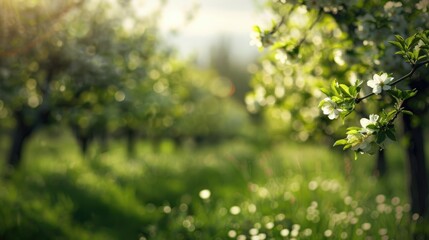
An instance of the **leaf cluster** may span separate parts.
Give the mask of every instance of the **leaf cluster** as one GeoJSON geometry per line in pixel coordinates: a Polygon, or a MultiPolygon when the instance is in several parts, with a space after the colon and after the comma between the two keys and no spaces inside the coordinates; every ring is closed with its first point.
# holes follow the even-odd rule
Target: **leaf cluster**
{"type": "Polygon", "coordinates": [[[403,37],[399,35],[395,35],[396,41],[390,41],[390,43],[400,49],[396,52],[396,54],[401,55],[405,60],[407,62],[415,66],[418,62],[428,60],[429,58],[429,30],[425,30],[427,31],[422,31],[415,34],[407,38],[403,38],[403,37]]]}
{"type": "MultiPolygon", "coordinates": [[[[344,118],[348,116],[355,108],[356,102],[356,98],[357,100],[361,87],[362,81],[357,81],[355,85],[349,86],[345,84],[341,84],[336,81],[332,81],[330,88],[321,88],[320,90],[337,104],[341,110],[341,117],[344,118]]],[[[320,108],[323,102],[321,102],[319,106],[320,108]]]]}

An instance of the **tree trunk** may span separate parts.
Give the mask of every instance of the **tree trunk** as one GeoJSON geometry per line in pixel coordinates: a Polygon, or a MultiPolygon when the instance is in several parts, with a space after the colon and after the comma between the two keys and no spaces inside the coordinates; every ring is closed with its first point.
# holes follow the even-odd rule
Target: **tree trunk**
{"type": "Polygon", "coordinates": [[[70,123],[70,126],[78,144],[80,149],[83,156],[86,156],[88,151],[88,149],[90,142],[91,139],[90,134],[86,133],[84,129],[77,124],[73,123],[70,123]]]}
{"type": "Polygon", "coordinates": [[[104,127],[100,132],[99,137],[98,135],[100,147],[100,152],[103,153],[108,151],[108,136],[107,131],[104,127]]]}
{"type": "Polygon", "coordinates": [[[50,85],[53,79],[55,71],[57,67],[58,62],[54,60],[52,62],[53,64],[47,69],[44,86],[42,87],[38,84],[39,89],[42,94],[43,104],[36,109],[31,109],[26,106],[14,111],[14,118],[16,123],[13,131],[12,140],[12,144],[10,148],[8,157],[7,161],[10,166],[14,168],[18,167],[22,160],[22,154],[26,143],[28,139],[35,130],[44,125],[50,123],[50,117],[51,111],[50,104],[50,85]],[[26,121],[28,116],[31,116],[32,121],[28,122],[26,121]]]}
{"type": "Polygon", "coordinates": [[[78,137],[77,138],[81,152],[82,152],[83,156],[86,156],[87,152],[88,152],[89,138],[85,136],[82,135],[78,137]]]}
{"type": "Polygon", "coordinates": [[[12,144],[9,151],[8,160],[8,165],[14,168],[18,167],[22,159],[22,154],[27,140],[32,133],[34,129],[34,127],[30,126],[24,122],[23,116],[21,114],[17,113],[15,116],[16,122],[15,128],[13,131],[12,140],[12,144]]]}
{"type": "Polygon", "coordinates": [[[131,158],[135,156],[135,148],[136,136],[135,131],[132,130],[134,129],[128,128],[126,129],[127,145],[127,153],[129,158],[131,158]]]}
{"type": "Polygon", "coordinates": [[[424,216],[427,214],[428,200],[428,195],[429,191],[428,186],[428,180],[426,168],[424,145],[424,131],[423,127],[421,123],[417,124],[412,122],[412,117],[405,114],[403,118],[404,124],[404,131],[409,140],[406,149],[407,159],[409,170],[409,186],[411,205],[411,210],[413,214],[417,213],[420,216],[424,216]]]}
{"type": "Polygon", "coordinates": [[[383,151],[379,151],[377,155],[376,163],[374,171],[374,175],[377,177],[381,178],[382,177],[386,174],[387,170],[387,163],[385,154],[385,150],[381,150],[383,151]]]}

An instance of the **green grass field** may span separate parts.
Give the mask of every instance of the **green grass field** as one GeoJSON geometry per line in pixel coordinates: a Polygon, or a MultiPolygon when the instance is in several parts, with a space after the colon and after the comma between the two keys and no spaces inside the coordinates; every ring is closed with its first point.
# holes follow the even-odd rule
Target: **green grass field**
{"type": "MultiPolygon", "coordinates": [[[[417,221],[410,218],[406,186],[405,166],[400,151],[388,151],[388,174],[381,181],[372,176],[374,159],[361,157],[357,162],[323,146],[280,142],[266,147],[256,146],[246,140],[233,140],[212,146],[179,148],[167,140],[155,147],[147,142],[139,142],[137,156],[131,159],[127,157],[124,143],[111,141],[109,151],[100,153],[94,148],[85,159],[80,155],[76,144],[70,134],[58,135],[48,132],[41,132],[32,138],[26,149],[22,168],[9,177],[2,178],[0,186],[0,239],[226,239],[409,239],[417,221]]],[[[3,175],[7,172],[3,165],[0,169],[3,175]]]]}

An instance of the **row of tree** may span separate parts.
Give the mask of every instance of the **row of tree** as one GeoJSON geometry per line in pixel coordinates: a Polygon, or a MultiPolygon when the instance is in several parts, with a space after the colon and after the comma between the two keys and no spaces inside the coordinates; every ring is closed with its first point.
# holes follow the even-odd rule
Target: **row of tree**
{"type": "Polygon", "coordinates": [[[1,2],[0,13],[2,26],[0,48],[0,112],[2,132],[10,132],[11,140],[8,162],[10,166],[17,167],[20,163],[25,144],[35,131],[49,124],[61,124],[71,128],[83,152],[87,151],[89,144],[96,138],[105,139],[110,135],[115,134],[128,139],[128,149],[132,154],[135,138],[142,136],[153,139],[169,137],[179,140],[186,138],[201,139],[225,137],[236,135],[246,119],[246,113],[230,98],[232,86],[230,82],[223,79],[214,72],[199,70],[189,61],[176,59],[174,51],[164,45],[157,33],[156,16],[161,13],[162,6],[145,16],[140,16],[136,9],[140,1],[104,1],[100,0],[82,1],[68,0],[64,1],[42,0],[33,1],[19,0],[1,2]]]}

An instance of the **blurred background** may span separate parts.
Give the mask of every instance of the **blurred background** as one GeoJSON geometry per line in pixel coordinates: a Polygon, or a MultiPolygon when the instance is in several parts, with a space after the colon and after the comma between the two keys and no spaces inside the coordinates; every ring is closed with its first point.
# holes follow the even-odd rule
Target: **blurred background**
{"type": "MultiPolygon", "coordinates": [[[[399,147],[387,148],[388,165],[380,168],[374,157],[363,157],[354,162],[349,154],[331,149],[336,127],[321,127],[315,123],[320,114],[316,103],[322,96],[318,93],[297,96],[298,90],[288,92],[276,87],[275,94],[292,98],[285,106],[308,104],[313,106],[288,111],[273,109],[258,112],[254,104],[262,90],[257,80],[266,64],[261,59],[265,52],[250,44],[252,28],[256,24],[270,26],[273,16],[267,9],[265,1],[235,0],[172,0],[168,1],[146,0],[0,0],[0,239],[307,239],[384,239],[410,236],[414,220],[408,217],[410,210],[404,171],[403,150],[399,147]]],[[[295,82],[299,89],[305,85],[295,82]]],[[[269,105],[270,98],[263,100],[269,105]]]]}

